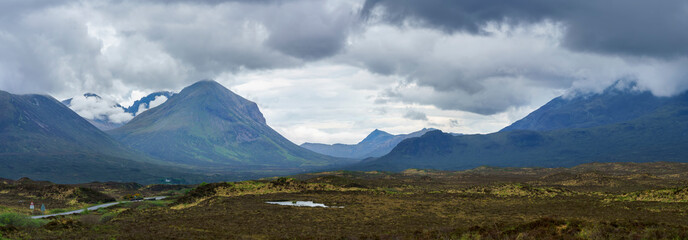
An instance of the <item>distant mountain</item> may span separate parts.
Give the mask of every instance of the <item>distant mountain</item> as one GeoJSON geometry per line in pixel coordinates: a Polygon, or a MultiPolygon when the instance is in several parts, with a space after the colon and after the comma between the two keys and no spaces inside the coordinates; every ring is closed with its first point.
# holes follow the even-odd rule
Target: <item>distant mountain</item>
{"type": "Polygon", "coordinates": [[[300,146],[315,152],[336,157],[355,159],[363,159],[371,157],[379,157],[388,153],[400,142],[404,139],[421,136],[427,132],[432,131],[437,129],[431,129],[425,128],[419,131],[407,134],[393,135],[383,131],[376,129],[367,136],[367,137],[357,144],[335,144],[305,143],[300,146]]]}
{"type": "Polygon", "coordinates": [[[40,95],[14,95],[0,90],[0,177],[13,178],[26,177],[63,183],[71,183],[97,181],[135,181],[145,183],[156,182],[165,177],[181,177],[184,175],[169,168],[146,162],[155,162],[156,160],[128,149],[94,126],[52,97],[40,95]]]}
{"type": "Polygon", "coordinates": [[[524,130],[534,130],[538,131],[571,128],[584,128],[622,122],[632,120],[649,113],[653,112],[659,107],[663,106],[669,99],[664,97],[657,97],[647,91],[641,91],[633,90],[636,84],[620,81],[598,94],[580,94],[570,98],[562,97],[557,97],[524,118],[501,130],[501,131],[524,130]]]}
{"type": "MultiPolygon", "coordinates": [[[[124,107],[117,103],[108,104],[103,98],[96,94],[92,93],[86,93],[83,95],[86,101],[90,102],[87,107],[86,111],[94,111],[98,113],[91,116],[82,116],[88,121],[99,129],[105,131],[114,129],[124,125],[128,121],[121,121],[121,119],[113,119],[114,114],[122,115],[123,114],[127,114],[132,115],[125,119],[129,119],[132,118],[141,112],[145,111],[162,103],[175,94],[167,91],[161,91],[152,93],[136,101],[129,107],[124,107]]],[[[62,101],[63,104],[76,111],[84,110],[72,105],[74,98],[70,98],[62,101]]]]}
{"type": "MultiPolygon", "coordinates": [[[[504,131],[491,134],[454,136],[437,131],[429,132],[421,137],[404,140],[388,154],[383,157],[362,162],[351,169],[366,170],[384,170],[397,171],[409,168],[427,168],[451,170],[472,168],[484,165],[507,167],[564,167],[593,162],[642,162],[667,161],[688,162],[688,92],[678,96],[662,99],[660,104],[644,114],[639,114],[631,120],[586,128],[563,128],[546,131],[518,130],[504,131]]],[[[637,108],[648,106],[638,101],[628,101],[629,107],[622,104],[610,104],[622,107],[631,112],[643,112],[637,108]]],[[[644,93],[626,97],[632,98],[648,98],[644,93]]],[[[542,116],[554,116],[545,110],[540,111],[542,116]]],[[[599,104],[610,106],[605,101],[599,104]]],[[[595,99],[603,96],[591,96],[595,99]]]]}
{"type": "MultiPolygon", "coordinates": [[[[104,114],[102,115],[98,115],[91,118],[85,118],[87,121],[99,129],[104,131],[116,128],[121,126],[125,123],[116,122],[116,123],[110,120],[108,115],[104,114]]],[[[96,94],[92,93],[86,93],[82,95],[86,99],[93,99],[89,101],[103,101],[102,97],[96,94]]],[[[72,108],[72,102],[75,98],[70,98],[65,100],[61,101],[61,103],[71,108],[72,108]]],[[[110,106],[106,106],[114,109],[120,109],[125,112],[126,108],[125,108],[118,104],[115,103],[110,106]]]]}
{"type": "Polygon", "coordinates": [[[122,127],[109,131],[110,134],[123,143],[133,148],[140,150],[165,161],[197,167],[228,168],[237,170],[276,169],[288,169],[297,170],[309,167],[324,166],[341,160],[321,155],[299,147],[283,137],[267,125],[263,116],[256,104],[237,95],[214,81],[201,81],[183,89],[180,93],[172,96],[163,104],[140,114],[122,127]]]}
{"type": "Polygon", "coordinates": [[[129,108],[125,108],[125,112],[130,113],[135,116],[139,113],[140,110],[146,110],[151,108],[151,102],[158,101],[163,102],[170,98],[175,93],[167,91],[161,91],[159,92],[155,92],[148,95],[136,101],[129,108]]]}

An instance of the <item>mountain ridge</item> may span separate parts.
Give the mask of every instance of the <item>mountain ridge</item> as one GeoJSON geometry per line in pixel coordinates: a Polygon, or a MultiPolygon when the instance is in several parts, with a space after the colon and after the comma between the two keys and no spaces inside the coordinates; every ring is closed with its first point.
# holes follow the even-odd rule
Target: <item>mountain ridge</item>
{"type": "Polygon", "coordinates": [[[349,168],[355,170],[378,170],[399,171],[409,168],[428,168],[446,170],[456,170],[472,168],[485,165],[501,167],[563,167],[592,162],[638,162],[671,161],[684,162],[688,161],[688,92],[677,96],[665,99],[662,105],[650,112],[636,117],[631,120],[589,127],[562,128],[551,130],[521,130],[501,131],[496,133],[455,136],[437,131],[427,133],[421,137],[404,140],[388,154],[382,157],[365,161],[349,168]]]}
{"type": "Polygon", "coordinates": [[[664,104],[670,99],[666,97],[657,97],[648,91],[641,91],[636,89],[636,84],[632,82],[622,81],[618,81],[600,93],[594,94],[584,94],[580,93],[573,96],[561,96],[553,99],[541,107],[524,117],[499,131],[524,130],[534,130],[538,131],[568,128],[581,128],[592,127],[632,120],[656,110],[664,104]]]}
{"type": "Polygon", "coordinates": [[[390,152],[398,143],[407,138],[418,137],[428,132],[437,129],[429,128],[424,128],[424,129],[414,132],[406,134],[393,135],[381,130],[377,129],[373,131],[357,144],[334,144],[306,143],[299,145],[302,147],[310,150],[319,153],[335,157],[341,157],[353,159],[364,159],[372,157],[380,157],[390,152]]]}
{"type": "Polygon", "coordinates": [[[70,183],[90,181],[124,181],[153,182],[165,177],[184,177],[181,172],[154,164],[155,160],[128,149],[94,126],[57,100],[49,96],[32,94],[22,95],[14,95],[4,91],[0,91],[0,128],[0,166],[0,175],[7,178],[27,177],[63,183],[70,183]]]}

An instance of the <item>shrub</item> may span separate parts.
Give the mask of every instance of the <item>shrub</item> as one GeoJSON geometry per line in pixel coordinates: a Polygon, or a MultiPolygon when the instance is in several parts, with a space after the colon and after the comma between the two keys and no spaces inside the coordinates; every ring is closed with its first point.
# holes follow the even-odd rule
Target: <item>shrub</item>
{"type": "Polygon", "coordinates": [[[109,213],[103,214],[100,218],[100,222],[103,223],[105,223],[111,220],[118,215],[116,214],[118,213],[111,212],[109,213]]]}
{"type": "Polygon", "coordinates": [[[90,215],[81,215],[79,219],[80,222],[86,225],[94,225],[99,223],[101,218],[101,216],[88,214],[90,215]]]}
{"type": "Polygon", "coordinates": [[[39,227],[47,223],[49,221],[42,219],[33,219],[26,215],[21,214],[17,213],[4,213],[0,215],[0,226],[4,226],[25,227],[39,227]]]}

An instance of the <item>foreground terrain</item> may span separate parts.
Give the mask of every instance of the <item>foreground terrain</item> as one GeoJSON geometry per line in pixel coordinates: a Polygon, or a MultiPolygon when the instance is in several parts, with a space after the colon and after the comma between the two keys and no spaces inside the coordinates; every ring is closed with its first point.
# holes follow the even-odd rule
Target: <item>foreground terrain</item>
{"type": "Polygon", "coordinates": [[[314,238],[381,239],[413,238],[418,239],[543,239],[688,239],[688,163],[592,163],[569,168],[495,168],[483,167],[471,170],[454,172],[410,169],[400,173],[334,171],[254,181],[202,184],[189,191],[185,186],[134,186],[124,191],[122,186],[84,185],[76,186],[121,200],[125,196],[140,192],[145,195],[168,194],[173,197],[162,201],[129,202],[77,215],[39,220],[20,219],[12,212],[12,196],[28,198],[10,187],[3,191],[4,218],[0,218],[0,232],[4,238],[39,239],[149,239],[154,238],[177,239],[310,239],[314,238]],[[336,208],[283,206],[264,203],[278,200],[295,201],[312,201],[336,208]],[[12,213],[15,219],[7,220],[12,213]]]}

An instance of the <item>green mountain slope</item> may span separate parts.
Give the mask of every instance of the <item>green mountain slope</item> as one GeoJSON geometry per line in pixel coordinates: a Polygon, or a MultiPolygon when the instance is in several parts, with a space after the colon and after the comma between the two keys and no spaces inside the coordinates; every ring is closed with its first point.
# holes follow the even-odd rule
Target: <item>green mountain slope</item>
{"type": "Polygon", "coordinates": [[[108,132],[121,142],[165,161],[196,167],[214,168],[219,167],[224,169],[241,170],[272,169],[276,168],[297,170],[303,168],[324,166],[341,161],[299,147],[283,137],[267,125],[263,116],[256,104],[237,95],[214,81],[200,81],[184,89],[161,105],[137,116],[124,126],[108,132]]]}
{"type": "Polygon", "coordinates": [[[95,181],[135,181],[145,183],[158,182],[161,178],[170,177],[179,178],[187,175],[152,163],[156,160],[128,149],[92,125],[52,97],[39,95],[14,95],[0,90],[0,177],[15,178],[26,177],[62,183],[71,183],[95,181]]]}
{"type": "Polygon", "coordinates": [[[340,157],[354,159],[363,159],[371,157],[380,157],[388,153],[400,142],[405,139],[421,136],[427,132],[435,130],[433,129],[424,128],[422,130],[407,134],[393,135],[383,131],[376,129],[367,136],[367,137],[357,144],[333,144],[307,143],[302,144],[301,147],[308,149],[317,153],[323,154],[336,157],[340,157]]]}
{"type": "Polygon", "coordinates": [[[398,171],[409,168],[466,169],[486,165],[494,166],[533,167],[565,167],[591,162],[638,162],[671,161],[688,162],[688,94],[683,94],[666,100],[663,105],[646,114],[629,121],[588,128],[563,129],[547,131],[513,130],[483,135],[452,136],[438,131],[430,132],[419,138],[408,139],[400,143],[390,154],[358,164],[353,169],[398,171]]]}

